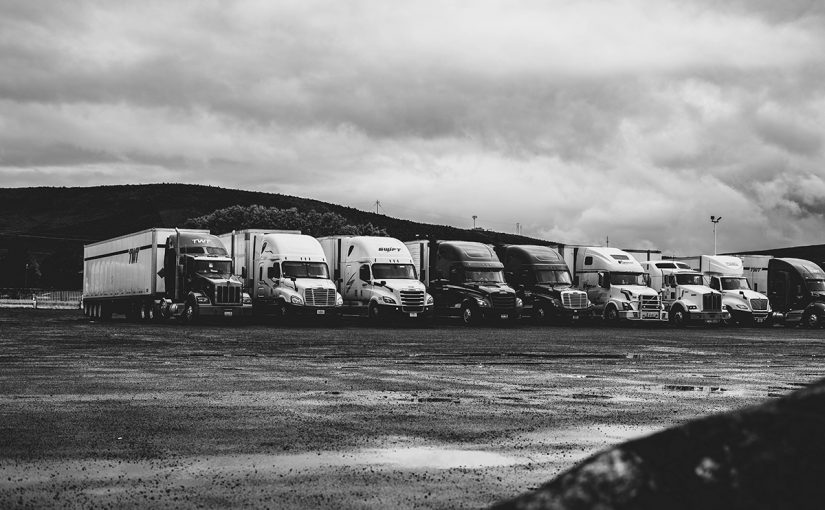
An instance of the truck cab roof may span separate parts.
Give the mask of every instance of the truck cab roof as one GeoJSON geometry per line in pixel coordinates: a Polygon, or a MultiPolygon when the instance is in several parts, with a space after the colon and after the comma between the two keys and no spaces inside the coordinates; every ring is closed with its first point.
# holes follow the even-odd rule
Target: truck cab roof
{"type": "Polygon", "coordinates": [[[579,252],[579,257],[582,263],[576,262],[577,271],[599,270],[634,273],[643,273],[644,270],[641,264],[630,254],[622,250],[611,247],[588,247],[579,252]]]}
{"type": "Polygon", "coordinates": [[[503,266],[491,246],[482,243],[465,241],[442,241],[438,243],[438,259],[452,263],[460,263],[465,266],[492,269],[503,269],[503,266]]]}
{"type": "Polygon", "coordinates": [[[313,237],[308,235],[300,234],[273,233],[264,235],[261,240],[260,249],[261,253],[279,257],[284,260],[296,260],[320,262],[326,262],[326,258],[319,242],[313,237]]]}

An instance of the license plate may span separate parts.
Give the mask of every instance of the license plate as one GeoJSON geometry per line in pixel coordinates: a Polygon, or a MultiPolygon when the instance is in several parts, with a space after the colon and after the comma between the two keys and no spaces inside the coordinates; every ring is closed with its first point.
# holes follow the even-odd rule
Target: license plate
{"type": "Polygon", "coordinates": [[[233,312],[231,311],[224,311],[224,316],[229,317],[231,317],[233,314],[233,312]]]}
{"type": "Polygon", "coordinates": [[[316,311],[316,314],[319,315],[323,315],[325,314],[325,310],[321,309],[320,309],[316,311]]]}
{"type": "Polygon", "coordinates": [[[509,318],[509,315],[507,314],[501,314],[500,317],[501,319],[505,319],[509,318]]]}
{"type": "Polygon", "coordinates": [[[765,321],[765,319],[763,318],[756,318],[754,319],[756,323],[761,323],[765,321]]]}
{"type": "Polygon", "coordinates": [[[659,316],[659,314],[655,312],[643,312],[642,314],[642,318],[645,319],[657,319],[659,316]]]}
{"type": "Polygon", "coordinates": [[[416,317],[418,317],[418,313],[414,312],[410,312],[412,313],[409,313],[409,316],[413,318],[416,317]]]}

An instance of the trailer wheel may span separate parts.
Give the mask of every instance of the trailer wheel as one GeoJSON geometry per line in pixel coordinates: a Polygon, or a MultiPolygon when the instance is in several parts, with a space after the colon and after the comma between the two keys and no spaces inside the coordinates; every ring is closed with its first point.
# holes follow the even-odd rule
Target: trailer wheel
{"type": "Polygon", "coordinates": [[[199,312],[198,307],[196,303],[192,301],[188,301],[185,306],[184,310],[181,317],[184,323],[190,324],[194,324],[198,319],[199,312]]]}
{"type": "Polygon", "coordinates": [[[464,303],[461,308],[461,314],[462,322],[467,326],[479,324],[478,323],[481,317],[480,316],[480,312],[477,307],[469,303],[464,303]]]}
{"type": "Polygon", "coordinates": [[[670,311],[669,318],[671,325],[678,327],[683,327],[686,322],[686,314],[683,308],[677,305],[670,311]]]}

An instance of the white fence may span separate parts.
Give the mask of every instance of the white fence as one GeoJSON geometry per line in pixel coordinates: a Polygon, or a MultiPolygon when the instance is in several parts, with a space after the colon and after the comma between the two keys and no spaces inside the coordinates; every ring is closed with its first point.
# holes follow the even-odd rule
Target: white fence
{"type": "Polygon", "coordinates": [[[49,289],[0,289],[0,308],[23,308],[46,309],[77,309],[81,308],[82,296],[82,291],[51,290],[49,289]]]}

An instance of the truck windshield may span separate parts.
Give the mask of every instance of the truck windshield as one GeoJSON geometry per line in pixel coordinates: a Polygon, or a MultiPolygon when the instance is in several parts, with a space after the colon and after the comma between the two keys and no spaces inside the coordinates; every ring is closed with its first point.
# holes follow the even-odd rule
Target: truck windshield
{"type": "Polygon", "coordinates": [[[284,278],[313,278],[328,279],[328,269],[326,264],[322,262],[282,262],[282,273],[284,278]]]}
{"type": "Polygon", "coordinates": [[[610,272],[610,281],[612,285],[631,285],[646,286],[644,273],[624,273],[610,272]]]}
{"type": "Polygon", "coordinates": [[[696,274],[688,273],[678,274],[675,275],[676,279],[676,283],[679,285],[704,285],[703,278],[701,274],[696,274]]]}
{"type": "Polygon", "coordinates": [[[398,279],[417,279],[415,269],[412,264],[396,264],[383,263],[379,264],[373,264],[372,267],[373,278],[377,280],[398,279]]]}
{"type": "Polygon", "coordinates": [[[739,277],[733,278],[729,277],[727,278],[722,278],[722,290],[749,290],[750,288],[747,280],[743,277],[739,277]]]}
{"type": "Polygon", "coordinates": [[[807,279],[806,281],[807,287],[809,291],[825,291],[825,279],[807,279]]]}
{"type": "Polygon", "coordinates": [[[231,263],[228,261],[195,260],[195,273],[211,276],[217,276],[225,278],[230,276],[231,270],[231,263]]]}
{"type": "Polygon", "coordinates": [[[536,283],[550,283],[571,284],[572,282],[569,274],[567,271],[559,270],[536,270],[535,275],[536,283]]]}
{"type": "Polygon", "coordinates": [[[502,283],[504,282],[502,270],[469,270],[469,269],[465,271],[465,282],[497,282],[502,283]]]}

